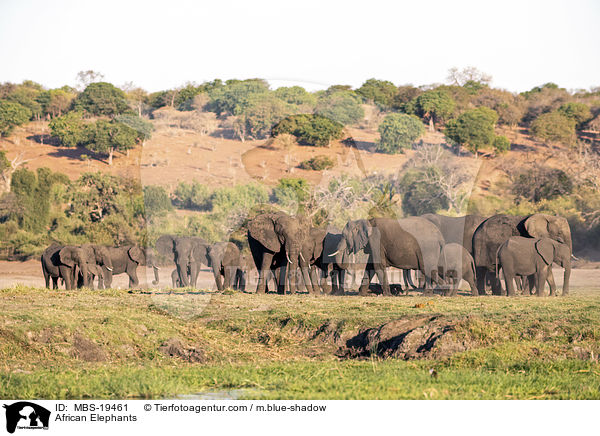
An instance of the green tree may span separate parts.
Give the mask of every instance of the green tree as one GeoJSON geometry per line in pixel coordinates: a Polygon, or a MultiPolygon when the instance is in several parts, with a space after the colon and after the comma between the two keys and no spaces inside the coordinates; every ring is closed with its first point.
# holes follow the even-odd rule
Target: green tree
{"type": "Polygon", "coordinates": [[[299,86],[294,86],[290,87],[282,87],[278,88],[274,91],[274,95],[281,100],[289,104],[300,106],[306,105],[311,107],[316,104],[316,98],[314,94],[310,93],[303,88],[299,86]]]}
{"type": "Polygon", "coordinates": [[[108,156],[108,164],[112,165],[113,156],[115,151],[124,152],[134,147],[139,137],[137,131],[126,125],[114,120],[110,121],[101,119],[87,125],[84,132],[85,138],[84,146],[88,149],[97,153],[100,153],[108,156]]]}
{"type": "Polygon", "coordinates": [[[446,124],[445,135],[455,143],[465,147],[476,155],[479,150],[493,145],[496,136],[494,129],[498,116],[495,111],[486,107],[482,107],[474,109],[468,110],[446,124]]]}
{"type": "Polygon", "coordinates": [[[531,131],[533,136],[543,141],[562,143],[569,145],[573,145],[576,139],[575,130],[576,124],[575,120],[556,111],[545,113],[534,120],[531,126],[531,131]]]}
{"type": "Polygon", "coordinates": [[[38,98],[42,108],[42,113],[53,118],[62,115],[68,111],[71,106],[73,101],[77,94],[67,87],[62,88],[49,90],[41,93],[38,98]]]}
{"type": "Polygon", "coordinates": [[[307,181],[302,178],[281,178],[278,183],[278,184],[273,190],[273,197],[274,201],[291,212],[299,212],[303,211],[310,194],[310,187],[307,181]]]}
{"type": "Polygon", "coordinates": [[[294,107],[269,94],[261,94],[252,98],[244,113],[239,117],[244,129],[240,129],[241,140],[244,140],[245,135],[255,139],[263,139],[267,137],[275,125],[294,111],[294,107]]]}
{"type": "Polygon", "coordinates": [[[101,116],[107,116],[112,117],[123,113],[129,109],[126,95],[122,90],[107,82],[96,82],[88,85],[82,93],[78,95],[74,101],[73,106],[75,110],[79,110],[90,115],[101,116]]]}
{"type": "Polygon", "coordinates": [[[315,109],[315,113],[344,125],[352,125],[364,118],[364,111],[361,105],[361,98],[355,93],[351,91],[336,91],[334,92],[327,92],[319,98],[315,109]]]}
{"type": "Polygon", "coordinates": [[[252,103],[257,95],[265,94],[270,90],[267,82],[261,79],[249,79],[244,81],[234,80],[227,81],[224,86],[215,88],[209,92],[211,100],[207,108],[218,115],[224,114],[237,116],[243,114],[252,103]]]}
{"type": "Polygon", "coordinates": [[[429,90],[420,95],[415,99],[414,104],[415,112],[433,127],[436,124],[443,122],[451,117],[454,111],[456,105],[449,93],[443,90],[429,90]]]}
{"type": "Polygon", "coordinates": [[[42,112],[42,106],[39,101],[40,94],[42,94],[43,89],[41,85],[31,81],[25,81],[21,84],[16,86],[10,94],[6,96],[7,100],[17,103],[26,108],[30,111],[30,118],[40,119],[42,112]]]}
{"type": "Polygon", "coordinates": [[[427,181],[435,178],[424,176],[424,171],[440,171],[436,168],[429,168],[422,170],[415,170],[406,172],[400,181],[400,191],[402,195],[402,209],[407,216],[419,216],[428,213],[435,213],[441,210],[446,210],[449,205],[448,199],[438,185],[427,181]]]}
{"type": "Polygon", "coordinates": [[[412,115],[394,113],[386,116],[379,126],[380,140],[377,146],[377,150],[386,153],[393,153],[402,152],[402,150],[409,147],[417,139],[424,134],[425,130],[421,121],[416,117],[412,115]]]}
{"type": "Polygon", "coordinates": [[[152,123],[140,117],[135,115],[130,115],[128,114],[119,116],[114,120],[136,131],[136,141],[144,144],[144,142],[151,138],[154,128],[152,123]]]}
{"type": "Polygon", "coordinates": [[[51,120],[49,124],[52,135],[60,139],[61,144],[67,147],[74,147],[85,142],[86,137],[85,134],[85,123],[80,112],[72,111],[51,120]]]}
{"type": "Polygon", "coordinates": [[[376,103],[385,108],[391,107],[395,97],[398,92],[398,89],[392,82],[379,80],[372,78],[363,83],[356,91],[356,93],[362,96],[367,101],[376,103]]]}
{"type": "Polygon", "coordinates": [[[295,136],[299,142],[304,144],[322,147],[329,146],[332,140],[341,138],[343,131],[343,125],[326,117],[314,114],[300,114],[290,116],[277,123],[272,129],[271,136],[275,137],[285,133],[295,136]]]}
{"type": "Polygon", "coordinates": [[[493,143],[493,147],[496,153],[497,154],[501,154],[505,153],[510,150],[511,144],[510,140],[505,136],[499,135],[500,136],[496,136],[493,143]]]}
{"type": "Polygon", "coordinates": [[[7,136],[11,133],[15,126],[18,126],[23,124],[30,120],[31,116],[31,111],[27,108],[18,103],[4,100],[0,100],[0,136],[7,136]]]}
{"type": "Polygon", "coordinates": [[[575,121],[576,125],[576,129],[579,130],[593,117],[589,106],[583,103],[569,102],[565,103],[558,108],[558,113],[559,113],[575,121]]]}
{"type": "Polygon", "coordinates": [[[152,185],[143,187],[145,210],[148,217],[160,216],[165,214],[173,209],[172,203],[166,190],[162,186],[152,185]]]}

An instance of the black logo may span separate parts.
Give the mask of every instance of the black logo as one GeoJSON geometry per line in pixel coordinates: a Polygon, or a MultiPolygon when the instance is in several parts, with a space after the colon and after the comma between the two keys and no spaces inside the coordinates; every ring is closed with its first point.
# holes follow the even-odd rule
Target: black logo
{"type": "Polygon", "coordinates": [[[22,401],[7,405],[2,405],[6,410],[6,428],[9,433],[14,433],[16,428],[23,429],[48,429],[50,416],[51,412],[43,407],[31,402],[22,401]]]}

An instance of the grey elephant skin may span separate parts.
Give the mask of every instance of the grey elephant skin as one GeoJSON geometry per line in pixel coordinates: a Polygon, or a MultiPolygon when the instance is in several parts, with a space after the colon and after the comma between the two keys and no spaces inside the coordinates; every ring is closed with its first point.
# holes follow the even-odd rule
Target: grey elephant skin
{"type": "Polygon", "coordinates": [[[304,220],[282,213],[262,213],[248,222],[248,242],[255,265],[259,273],[259,276],[256,293],[266,293],[266,284],[268,275],[272,269],[277,269],[279,280],[277,288],[277,292],[281,294],[285,293],[288,287],[297,288],[297,281],[290,285],[288,280],[292,278],[296,279],[296,275],[288,273],[292,269],[297,268],[297,262],[309,227],[304,220]]]}
{"type": "MultiPolygon", "coordinates": [[[[568,284],[571,271],[571,250],[567,245],[548,238],[529,238],[517,236],[512,236],[499,247],[497,254],[497,269],[502,269],[508,296],[515,296],[514,279],[518,276],[525,277],[533,275],[537,296],[542,296],[545,283],[548,276],[552,274],[551,268],[553,263],[559,264],[564,270],[564,284],[568,284]]],[[[550,285],[550,295],[556,295],[556,287],[553,280],[550,285]]],[[[568,289],[563,284],[563,295],[568,295],[568,289]]]]}
{"type": "Polygon", "coordinates": [[[442,234],[434,224],[424,218],[416,217],[402,219],[384,218],[375,218],[368,220],[350,221],[345,227],[342,233],[342,237],[334,254],[336,263],[346,269],[347,265],[343,260],[345,255],[363,250],[369,255],[362,282],[358,292],[362,295],[367,294],[372,276],[376,274],[383,290],[383,295],[391,295],[386,269],[388,267],[419,270],[425,276],[425,289],[427,293],[432,293],[432,282],[438,283],[438,269],[441,250],[445,243],[442,234]]]}
{"type": "Polygon", "coordinates": [[[231,242],[219,242],[209,246],[208,251],[208,256],[217,288],[220,291],[230,288],[238,290],[245,291],[247,276],[247,268],[246,261],[237,245],[231,242]]]}
{"type": "Polygon", "coordinates": [[[473,296],[478,296],[478,291],[476,285],[476,271],[474,261],[472,257],[464,246],[458,243],[449,243],[444,246],[440,258],[443,263],[440,266],[440,274],[443,279],[451,285],[445,295],[456,296],[461,279],[466,281],[469,285],[473,296]]]}
{"type": "Polygon", "coordinates": [[[43,273],[46,283],[46,287],[50,287],[50,280],[52,280],[54,289],[58,288],[58,278],[63,279],[66,289],[70,290],[78,286],[91,286],[91,281],[93,276],[98,274],[97,266],[105,267],[111,270],[112,264],[109,255],[105,247],[89,244],[81,246],[61,245],[53,242],[44,252],[41,257],[41,261],[43,273]]]}
{"type": "MultiPolygon", "coordinates": [[[[210,268],[210,262],[208,258],[208,250],[209,244],[203,239],[199,237],[188,236],[162,235],[157,241],[155,246],[157,253],[176,265],[177,273],[177,282],[181,287],[196,286],[198,274],[203,264],[210,268]]],[[[176,277],[172,276],[173,280],[176,277]]]]}
{"type": "MultiPolygon", "coordinates": [[[[572,241],[570,228],[568,222],[564,217],[541,214],[535,214],[527,216],[516,216],[500,214],[491,217],[486,220],[478,227],[473,236],[473,243],[474,259],[477,270],[477,286],[480,294],[485,294],[485,275],[487,271],[492,279],[492,292],[496,295],[502,295],[502,288],[496,273],[496,255],[500,246],[512,236],[518,236],[534,238],[549,238],[567,245],[572,254],[572,241]]],[[[547,278],[550,286],[555,286],[553,277],[550,273],[547,278]]],[[[569,288],[568,279],[563,286],[567,293],[569,288]]]]}
{"type": "Polygon", "coordinates": [[[477,229],[486,218],[479,215],[468,215],[460,217],[450,217],[432,213],[422,215],[422,217],[430,221],[436,225],[444,238],[446,244],[455,243],[462,245],[472,257],[473,254],[473,235],[477,229]]]}
{"type": "Polygon", "coordinates": [[[129,277],[129,288],[139,286],[139,280],[137,274],[137,270],[138,266],[144,266],[149,264],[153,267],[155,279],[155,283],[158,283],[158,269],[153,260],[148,261],[150,257],[145,249],[139,246],[135,246],[111,247],[107,247],[108,252],[112,265],[112,269],[103,268],[104,287],[110,288],[112,284],[112,279],[114,275],[126,273],[129,277]]]}

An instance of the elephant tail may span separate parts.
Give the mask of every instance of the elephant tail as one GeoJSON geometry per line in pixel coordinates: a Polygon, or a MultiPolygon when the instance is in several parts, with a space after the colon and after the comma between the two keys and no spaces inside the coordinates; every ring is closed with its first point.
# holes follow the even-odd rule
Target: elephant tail
{"type": "Polygon", "coordinates": [[[502,245],[500,245],[496,251],[495,256],[495,274],[498,279],[499,275],[499,268],[500,270],[499,261],[499,252],[502,247],[502,245]]]}
{"type": "Polygon", "coordinates": [[[405,282],[409,284],[413,289],[417,289],[417,285],[416,287],[414,283],[413,284],[411,270],[407,269],[404,269],[403,272],[405,282]]]}

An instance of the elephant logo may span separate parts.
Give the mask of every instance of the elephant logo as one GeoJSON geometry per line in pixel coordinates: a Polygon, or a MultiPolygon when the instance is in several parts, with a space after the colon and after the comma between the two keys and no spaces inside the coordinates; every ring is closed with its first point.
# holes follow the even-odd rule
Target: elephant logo
{"type": "Polygon", "coordinates": [[[22,429],[48,429],[51,412],[43,407],[31,402],[22,401],[7,405],[2,405],[6,410],[6,428],[8,433],[14,433],[17,428],[22,429]]]}

